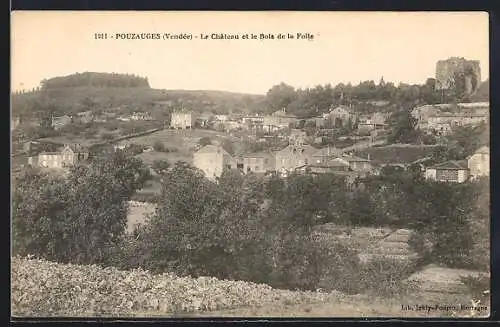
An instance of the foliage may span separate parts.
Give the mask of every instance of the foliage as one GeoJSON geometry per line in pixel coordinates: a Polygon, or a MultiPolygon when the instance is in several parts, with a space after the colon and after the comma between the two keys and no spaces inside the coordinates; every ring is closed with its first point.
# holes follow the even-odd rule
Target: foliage
{"type": "Polygon", "coordinates": [[[470,275],[466,276],[462,276],[460,279],[463,284],[467,287],[470,294],[473,299],[482,299],[488,296],[484,291],[490,291],[490,285],[491,281],[490,277],[486,274],[481,274],[477,276],[470,275]]]}
{"type": "Polygon", "coordinates": [[[152,169],[158,174],[164,174],[162,173],[169,171],[167,170],[171,168],[171,163],[165,160],[154,160],[152,165],[152,169]]]}
{"type": "Polygon", "coordinates": [[[205,145],[210,145],[211,143],[211,141],[209,137],[202,137],[198,142],[198,144],[202,147],[207,146],[205,145]]]}
{"type": "Polygon", "coordinates": [[[102,262],[106,257],[106,248],[118,242],[125,229],[127,210],[126,202],[138,188],[142,186],[148,175],[141,162],[135,159],[125,157],[123,153],[118,152],[109,157],[96,157],[90,165],[81,165],[73,167],[66,178],[39,174],[35,172],[29,173],[18,181],[13,197],[13,252],[19,254],[33,254],[52,260],[63,262],[91,263],[102,262]]]}
{"type": "Polygon", "coordinates": [[[419,144],[421,141],[421,135],[420,131],[416,129],[417,121],[411,114],[411,110],[405,110],[400,112],[394,113],[391,117],[390,122],[390,126],[391,132],[388,136],[388,143],[419,144]]]}
{"type": "Polygon", "coordinates": [[[164,143],[158,140],[154,142],[153,147],[154,151],[161,152],[165,152],[165,147],[164,143]]]}
{"type": "Polygon", "coordinates": [[[85,72],[86,73],[76,73],[71,75],[46,79],[42,80],[40,84],[42,90],[83,86],[114,87],[142,87],[149,88],[149,83],[147,78],[126,74],[85,72]]]}
{"type": "Polygon", "coordinates": [[[256,306],[276,304],[296,304],[325,302],[339,297],[336,293],[298,292],[274,289],[267,285],[238,281],[219,280],[211,277],[202,277],[198,278],[182,277],[169,273],[155,275],[140,269],[125,271],[114,268],[102,268],[94,265],[88,266],[68,265],[39,260],[14,257],[12,261],[12,313],[16,316],[45,317],[70,316],[89,317],[106,316],[157,315],[169,316],[180,313],[221,310],[247,306],[256,306]]]}

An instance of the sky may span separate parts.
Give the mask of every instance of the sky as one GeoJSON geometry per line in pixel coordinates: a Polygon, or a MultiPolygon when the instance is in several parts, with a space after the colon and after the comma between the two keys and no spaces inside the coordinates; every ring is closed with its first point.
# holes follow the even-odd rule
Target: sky
{"type": "Polygon", "coordinates": [[[436,62],[454,56],[480,61],[482,81],[488,78],[489,72],[489,39],[488,14],[480,12],[391,12],[124,12],[100,12],[25,11],[11,13],[11,81],[13,90],[30,89],[38,86],[42,79],[88,71],[136,74],[148,78],[152,88],[163,89],[216,90],[260,94],[264,94],[274,85],[284,82],[298,88],[312,87],[318,84],[358,83],[367,80],[379,81],[382,76],[386,82],[417,84],[424,83],[427,78],[435,76],[436,62]],[[115,33],[159,33],[162,39],[150,40],[118,40],[115,33]],[[211,33],[239,34],[239,40],[220,40],[210,38],[211,33]],[[259,39],[260,33],[294,35],[294,39],[259,39]],[[191,34],[192,40],[163,40],[165,33],[176,34],[191,34]],[[296,39],[297,33],[313,35],[313,39],[296,39]],[[95,33],[107,33],[108,40],[95,39],[95,33]],[[241,39],[242,34],[257,34],[258,39],[241,39]],[[202,39],[201,34],[208,35],[209,39],[202,39]]]}

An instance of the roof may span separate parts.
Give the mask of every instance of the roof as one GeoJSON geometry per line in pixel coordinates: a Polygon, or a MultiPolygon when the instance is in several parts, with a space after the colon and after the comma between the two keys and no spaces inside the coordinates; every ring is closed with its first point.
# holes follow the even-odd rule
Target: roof
{"type": "Polygon", "coordinates": [[[291,118],[296,118],[298,117],[292,114],[289,114],[282,110],[279,110],[274,112],[273,111],[272,116],[286,117],[291,118]]]}
{"type": "Polygon", "coordinates": [[[370,160],[354,156],[342,156],[344,157],[340,157],[340,158],[349,162],[370,162],[370,160]]]}
{"type": "Polygon", "coordinates": [[[484,146],[480,147],[477,151],[476,149],[475,154],[489,154],[490,152],[490,150],[488,146],[484,146]]]}
{"type": "Polygon", "coordinates": [[[264,158],[268,157],[273,156],[273,154],[268,152],[257,152],[255,153],[246,154],[242,157],[247,158],[264,158]]]}
{"type": "Polygon", "coordinates": [[[309,155],[311,156],[318,151],[318,149],[312,146],[306,144],[304,145],[290,145],[281,150],[276,153],[276,155],[280,155],[288,153],[293,151],[293,149],[297,149],[304,150],[303,152],[305,155],[309,155]]]}
{"type": "Polygon", "coordinates": [[[457,170],[463,170],[468,169],[468,167],[467,162],[463,160],[459,161],[458,160],[456,161],[452,160],[442,163],[427,167],[433,169],[438,169],[457,170]]]}
{"type": "Polygon", "coordinates": [[[199,154],[213,154],[219,152],[217,151],[221,151],[224,153],[229,155],[221,146],[211,145],[207,145],[203,147],[196,152],[194,153],[199,154]]]}
{"type": "Polygon", "coordinates": [[[331,168],[340,167],[344,167],[348,166],[346,164],[339,161],[331,160],[333,161],[331,161],[324,163],[314,163],[308,166],[314,167],[323,168],[331,168]]]}
{"type": "Polygon", "coordinates": [[[338,155],[342,153],[342,150],[339,149],[334,147],[329,147],[331,148],[326,147],[321,149],[312,155],[314,156],[312,157],[321,157],[330,156],[334,156],[338,155]]]}

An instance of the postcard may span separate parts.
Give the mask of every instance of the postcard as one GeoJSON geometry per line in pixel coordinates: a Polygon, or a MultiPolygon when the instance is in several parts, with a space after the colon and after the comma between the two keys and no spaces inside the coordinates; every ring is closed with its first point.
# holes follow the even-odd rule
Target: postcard
{"type": "Polygon", "coordinates": [[[12,208],[11,317],[37,319],[47,317],[181,318],[200,317],[267,318],[456,317],[488,317],[490,313],[490,237],[489,40],[488,13],[476,12],[346,12],[88,11],[14,11],[11,16],[11,164],[12,208]]]}

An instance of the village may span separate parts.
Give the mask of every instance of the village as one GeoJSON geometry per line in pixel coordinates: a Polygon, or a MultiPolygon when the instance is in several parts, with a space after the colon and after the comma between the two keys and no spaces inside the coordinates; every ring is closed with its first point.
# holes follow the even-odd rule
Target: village
{"type": "MultiPolygon", "coordinates": [[[[264,143],[272,138],[288,145],[278,150],[268,148],[262,151],[237,155],[231,154],[215,140],[213,144],[208,144],[200,148],[199,144],[192,149],[192,163],[206,174],[207,178],[214,179],[220,176],[224,169],[235,169],[245,173],[267,174],[274,172],[284,175],[294,172],[306,172],[314,174],[325,173],[341,174],[352,178],[369,174],[377,174],[384,165],[399,165],[407,168],[414,162],[387,162],[383,164],[373,163],[369,155],[363,158],[355,154],[361,150],[375,146],[390,146],[385,140],[387,132],[389,115],[381,111],[370,115],[356,115],[353,109],[345,106],[339,106],[318,117],[302,119],[287,113],[285,108],[268,115],[218,115],[197,113],[186,110],[177,110],[172,112],[169,125],[152,133],[164,134],[167,139],[171,135],[195,135],[197,131],[214,131],[213,135],[223,134],[239,140],[246,139],[258,143],[264,143]],[[340,129],[355,123],[358,127],[340,138],[354,140],[352,145],[344,147],[327,146],[328,137],[340,129]]],[[[416,128],[427,134],[437,135],[444,139],[454,127],[475,126],[489,121],[489,103],[469,103],[426,105],[417,107],[412,110],[412,115],[417,121],[416,128]]],[[[473,156],[450,162],[443,162],[427,167],[420,163],[423,175],[439,181],[464,182],[468,179],[489,174],[489,148],[483,145],[473,156]]],[[[41,152],[35,155],[37,144],[58,144],[49,140],[35,140],[24,143],[24,150],[28,157],[27,165],[52,169],[61,169],[89,159],[90,147],[79,144],[59,144],[61,151],[41,152]]],[[[154,119],[146,112],[136,112],[127,116],[112,117],[109,113],[94,117],[88,110],[74,116],[52,117],[52,127],[56,130],[78,119],[87,122],[95,121],[99,122],[114,119],[122,121],[150,121],[154,119]]],[[[126,144],[133,144],[134,137],[114,143],[113,150],[124,149],[126,144]]],[[[154,152],[153,143],[145,145],[144,152],[154,152]]],[[[17,120],[13,119],[12,124],[14,130],[17,126],[17,120]]]]}
{"type": "MultiPolygon", "coordinates": [[[[22,176],[54,176],[55,185],[48,179],[36,179],[44,187],[56,189],[66,175],[91,184],[95,179],[78,175],[79,167],[87,167],[89,176],[106,168],[105,155],[122,160],[137,159],[149,172],[142,185],[125,188],[127,214],[125,243],[117,243],[126,250],[108,260],[123,269],[142,267],[134,252],[135,241],[152,253],[147,259],[150,267],[162,266],[162,253],[148,247],[150,234],[161,240],[156,245],[176,239],[180,255],[188,257],[194,243],[185,243],[184,234],[203,245],[204,226],[196,227],[199,221],[233,223],[227,230],[238,230],[240,224],[251,231],[252,219],[262,219],[262,229],[276,217],[286,220],[268,228],[278,234],[289,228],[299,235],[304,233],[297,224],[303,223],[307,231],[335,250],[339,243],[355,253],[357,265],[366,269],[381,262],[388,265],[386,271],[359,270],[364,274],[393,279],[387,275],[395,269],[405,283],[419,282],[424,300],[443,301],[466,292],[462,276],[483,276],[469,266],[448,266],[428,259],[426,249],[415,245],[415,239],[425,244],[424,238],[433,233],[424,226],[439,225],[443,213],[436,201],[442,190],[449,199],[464,195],[461,186],[473,189],[490,177],[490,148],[483,136],[489,132],[490,104],[485,101],[453,101],[429,104],[419,102],[401,109],[389,101],[371,99],[355,102],[341,90],[335,103],[302,115],[292,106],[249,112],[235,108],[222,113],[192,108],[189,101],[151,100],[148,111],[135,104],[95,110],[96,104],[84,99],[84,111],[49,115],[42,118],[12,116],[11,131],[13,135],[12,164],[13,186],[34,187],[22,176]],[[472,149],[463,150],[462,132],[480,134],[472,149]],[[398,202],[410,204],[412,195],[419,206],[416,213],[406,213],[398,202]],[[285,190],[281,198],[278,191],[260,194],[258,187],[285,190]],[[432,263],[409,272],[414,263],[432,263]],[[248,212],[241,213],[237,209],[246,205],[250,197],[248,212]],[[424,217],[416,223],[412,220],[419,210],[424,217]],[[423,194],[428,191],[439,195],[428,200],[423,194]],[[29,137],[29,129],[37,129],[37,137],[29,137]],[[295,204],[297,213],[291,213],[287,207],[295,204]],[[212,220],[213,209],[221,214],[212,220]],[[166,230],[165,235],[155,234],[156,230],[166,230]],[[180,229],[163,225],[168,221],[180,229]],[[460,151],[446,153],[456,146],[460,151]],[[370,110],[361,110],[368,105],[370,110]]],[[[329,292],[343,291],[358,294],[363,286],[330,285],[332,276],[320,276],[312,287],[301,274],[296,284],[269,279],[271,286],[284,289],[319,290],[327,286],[329,292]]],[[[452,92],[446,81],[455,78],[466,60],[453,57],[436,64],[436,83],[431,92],[452,92]]],[[[217,278],[268,282],[264,277],[254,277],[259,269],[219,273],[214,267],[217,278]]],[[[465,78],[465,93],[468,97],[478,92],[480,75],[465,78]]],[[[205,265],[185,264],[196,275],[210,274],[205,265]]],[[[220,236],[214,239],[239,240],[240,235],[220,236]]],[[[266,264],[278,270],[274,253],[266,264]]],[[[301,262],[296,266],[311,269],[318,266],[301,262]]],[[[113,187],[121,183],[102,178],[113,187]]],[[[386,86],[382,77],[377,87],[382,89],[386,86]]],[[[182,264],[172,270],[184,273],[182,264]]],[[[66,217],[57,206],[53,211],[66,217]]],[[[379,280],[367,282],[374,288],[379,280]]],[[[219,229],[219,225],[210,226],[210,231],[219,229]]],[[[121,171],[112,177],[128,175],[121,171]]],[[[106,190],[102,196],[113,198],[106,190]]],[[[474,68],[479,64],[475,61],[469,61],[474,68]]],[[[45,204],[34,203],[26,208],[45,204]]],[[[306,249],[310,245],[301,239],[306,249]]],[[[126,165],[135,166],[135,160],[126,165]]]]}

